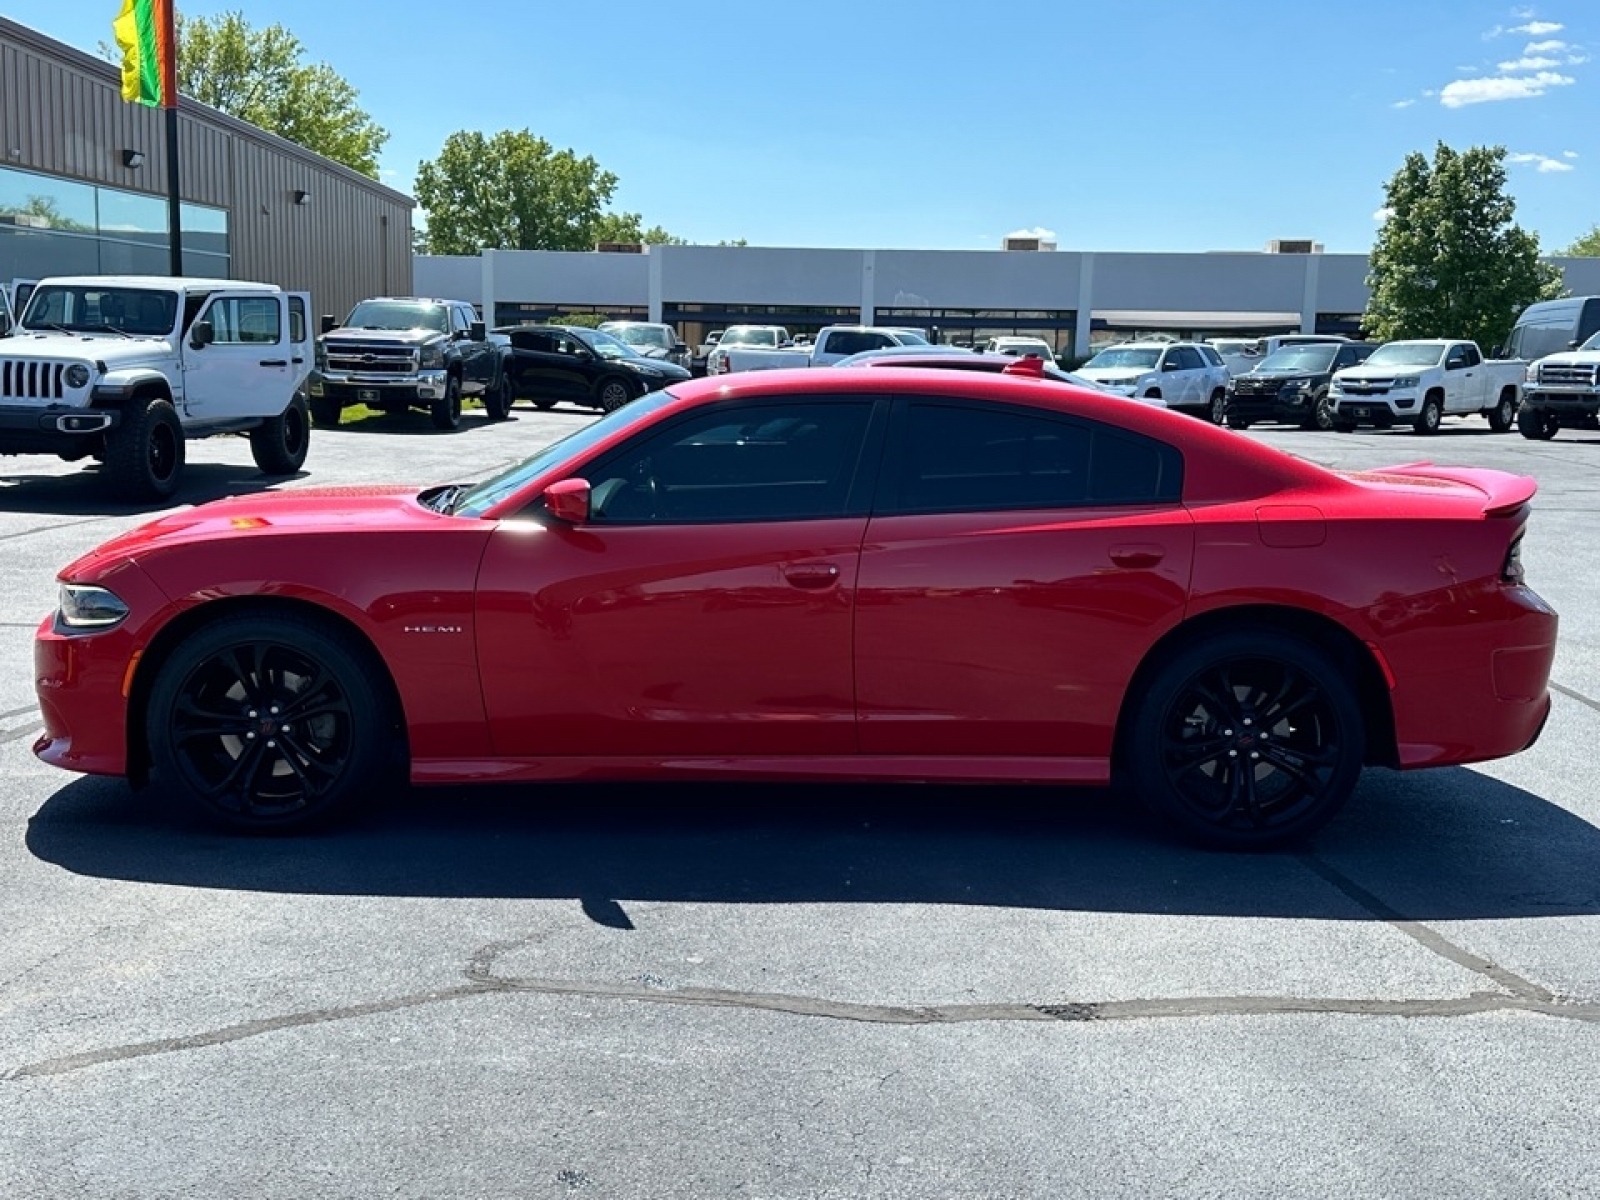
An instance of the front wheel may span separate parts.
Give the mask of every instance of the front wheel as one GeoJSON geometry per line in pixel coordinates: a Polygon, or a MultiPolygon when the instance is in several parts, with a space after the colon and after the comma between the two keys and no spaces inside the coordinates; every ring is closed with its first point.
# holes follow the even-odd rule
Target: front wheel
{"type": "Polygon", "coordinates": [[[451,374],[447,379],[444,395],[431,401],[430,413],[435,429],[450,431],[458,428],[461,420],[462,405],[461,382],[457,376],[451,374]]]}
{"type": "Polygon", "coordinates": [[[106,436],[104,466],[107,478],[115,493],[133,501],[164,500],[176,491],[185,459],[185,440],[181,423],[170,400],[157,397],[135,401],[125,412],[124,420],[106,436]]]}
{"type": "Polygon", "coordinates": [[[1264,849],[1303,839],[1328,822],[1352,794],[1364,763],[1365,739],[1360,702],[1341,668],[1318,647],[1291,635],[1269,631],[1235,631],[1208,638],[1179,651],[1159,668],[1132,710],[1125,751],[1132,777],[1142,799],[1188,838],[1208,847],[1233,850],[1264,849]]]}
{"type": "Polygon", "coordinates": [[[384,772],[394,732],[381,679],[347,635],[322,621],[288,614],[254,612],[223,617],[199,628],[167,653],[151,690],[144,729],[157,783],[209,821],[245,832],[291,831],[311,827],[351,808],[384,772]]]}
{"type": "Polygon", "coordinates": [[[603,412],[609,413],[621,408],[633,399],[632,391],[622,379],[613,376],[602,380],[597,390],[597,404],[603,412]]]}
{"type": "Polygon", "coordinates": [[[1326,389],[1314,393],[1309,402],[1309,414],[1301,428],[1327,431],[1334,428],[1334,418],[1326,389]]]}
{"type": "Polygon", "coordinates": [[[1423,400],[1421,409],[1413,425],[1415,433],[1430,436],[1437,433],[1440,427],[1442,418],[1442,403],[1436,395],[1430,395],[1423,400]]]}
{"type": "Polygon", "coordinates": [[[1493,432],[1500,433],[1508,432],[1515,422],[1516,406],[1514,395],[1509,391],[1502,394],[1496,407],[1487,414],[1490,427],[1493,432]]]}
{"type": "Polygon", "coordinates": [[[304,463],[309,447],[310,418],[306,400],[297,392],[283,413],[252,430],[249,435],[252,455],[259,469],[267,475],[286,475],[296,473],[304,463]]]}
{"type": "Polygon", "coordinates": [[[1517,415],[1517,427],[1523,437],[1533,440],[1550,440],[1554,438],[1560,427],[1559,419],[1552,414],[1542,410],[1523,407],[1517,415]]]}

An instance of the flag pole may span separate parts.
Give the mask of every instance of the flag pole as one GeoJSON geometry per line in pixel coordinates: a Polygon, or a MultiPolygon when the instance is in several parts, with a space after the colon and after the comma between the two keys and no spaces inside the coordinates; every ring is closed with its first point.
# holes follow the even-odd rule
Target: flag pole
{"type": "Polygon", "coordinates": [[[169,257],[170,274],[175,277],[183,275],[183,254],[181,231],[179,136],[176,57],[178,52],[175,23],[175,0],[158,0],[160,27],[157,35],[165,44],[167,52],[162,58],[162,87],[166,140],[168,207],[169,257]]]}

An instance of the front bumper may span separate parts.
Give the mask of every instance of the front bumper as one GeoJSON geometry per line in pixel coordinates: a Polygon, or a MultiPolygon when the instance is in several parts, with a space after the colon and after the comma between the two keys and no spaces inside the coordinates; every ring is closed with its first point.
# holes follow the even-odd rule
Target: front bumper
{"type": "Polygon", "coordinates": [[[1358,424],[1384,422],[1394,423],[1414,421],[1419,410],[1420,392],[1414,389],[1404,390],[1391,389],[1385,392],[1365,393],[1329,393],[1329,410],[1342,421],[1358,424]]]}
{"type": "Polygon", "coordinates": [[[430,369],[401,375],[370,373],[313,371],[307,383],[308,392],[312,397],[336,399],[346,405],[365,403],[381,406],[387,403],[427,403],[444,396],[448,383],[448,372],[443,369],[430,369]]]}
{"type": "Polygon", "coordinates": [[[1551,414],[1557,417],[1563,426],[1587,425],[1595,421],[1600,415],[1600,393],[1576,390],[1554,390],[1532,384],[1533,389],[1525,394],[1523,407],[1530,410],[1551,414]]]}
{"type": "Polygon", "coordinates": [[[72,452],[83,448],[86,440],[100,436],[120,423],[121,413],[116,410],[54,404],[42,407],[35,405],[0,405],[0,454],[72,452]]]}
{"type": "Polygon", "coordinates": [[[1227,403],[1228,413],[1250,421],[1271,421],[1299,423],[1312,416],[1311,391],[1301,391],[1287,395],[1280,391],[1272,393],[1229,393],[1227,403]]]}

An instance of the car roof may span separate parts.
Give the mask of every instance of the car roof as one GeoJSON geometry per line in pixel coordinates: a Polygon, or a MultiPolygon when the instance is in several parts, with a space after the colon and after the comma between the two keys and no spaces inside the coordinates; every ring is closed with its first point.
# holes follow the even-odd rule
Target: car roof
{"type": "Polygon", "coordinates": [[[133,275],[86,275],[82,276],[58,276],[42,278],[35,288],[51,285],[143,288],[167,291],[192,288],[223,289],[242,291],[254,291],[275,293],[281,290],[277,285],[206,277],[184,277],[133,275]]]}

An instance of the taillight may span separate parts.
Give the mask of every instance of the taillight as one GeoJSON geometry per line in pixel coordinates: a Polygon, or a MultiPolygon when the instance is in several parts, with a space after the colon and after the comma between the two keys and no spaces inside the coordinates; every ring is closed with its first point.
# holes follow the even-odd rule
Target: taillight
{"type": "Polygon", "coordinates": [[[1525,575],[1521,555],[1522,536],[1520,533],[1512,542],[1508,550],[1506,558],[1502,568],[1501,577],[1504,582],[1519,585],[1524,583],[1525,575]]]}

